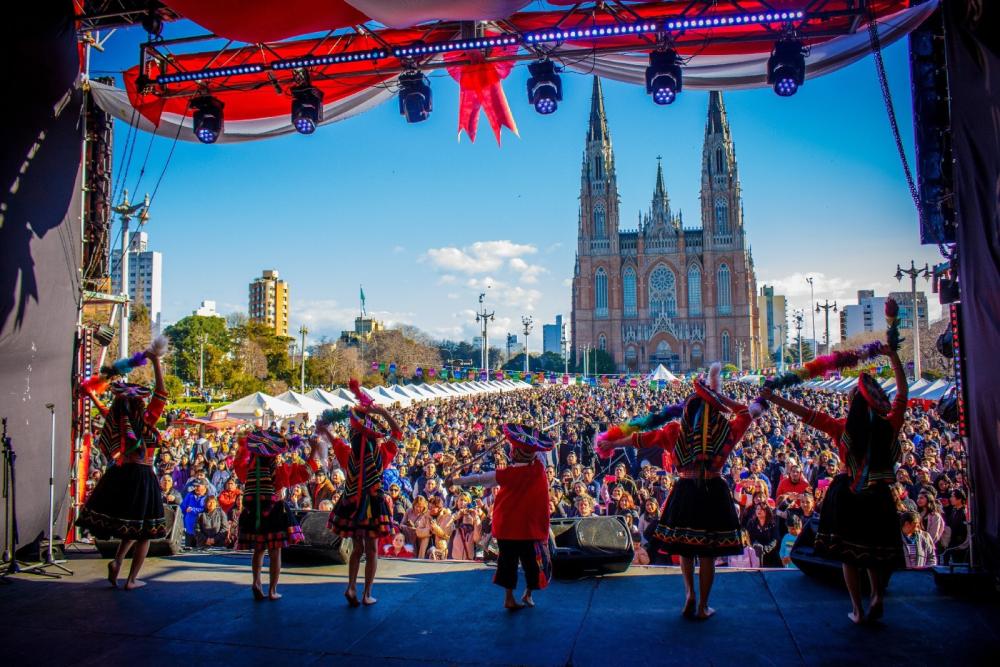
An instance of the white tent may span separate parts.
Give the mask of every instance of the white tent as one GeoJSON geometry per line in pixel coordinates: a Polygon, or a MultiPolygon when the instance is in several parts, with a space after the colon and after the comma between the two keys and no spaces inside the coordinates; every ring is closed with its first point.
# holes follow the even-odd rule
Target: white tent
{"type": "Polygon", "coordinates": [[[289,403],[285,401],[260,392],[256,392],[218,409],[227,411],[230,417],[252,421],[280,420],[309,412],[300,406],[289,403]],[[257,410],[262,411],[262,416],[258,416],[257,410]]]}
{"type": "Polygon", "coordinates": [[[858,377],[854,377],[847,379],[840,382],[835,386],[836,391],[843,393],[845,393],[857,385],[858,381],[858,377]]]}
{"type": "Polygon", "coordinates": [[[436,395],[436,398],[453,398],[454,394],[448,390],[446,384],[433,384],[431,385],[427,385],[427,388],[436,395]]]}
{"type": "Polygon", "coordinates": [[[404,392],[402,391],[400,385],[394,385],[387,388],[379,387],[378,390],[383,393],[393,398],[403,406],[407,407],[412,404],[413,399],[404,392]]]}
{"type": "Polygon", "coordinates": [[[752,384],[756,385],[760,384],[762,377],[761,375],[755,375],[751,374],[751,375],[742,376],[736,381],[747,384],[752,384]]]}
{"type": "Polygon", "coordinates": [[[277,396],[276,398],[298,406],[308,414],[310,420],[315,420],[325,410],[330,408],[326,403],[317,400],[306,395],[289,390],[277,396]]]}
{"type": "Polygon", "coordinates": [[[412,401],[413,400],[425,400],[426,397],[422,393],[415,389],[413,385],[395,385],[392,390],[405,396],[412,401]]]}
{"type": "Polygon", "coordinates": [[[439,398],[436,392],[429,385],[423,384],[411,385],[410,387],[416,392],[421,395],[421,398],[426,400],[439,398]]]}
{"type": "Polygon", "coordinates": [[[385,407],[393,405],[394,403],[401,402],[402,399],[391,394],[383,387],[382,386],[367,388],[363,387],[362,390],[378,405],[385,407]]]}
{"type": "Polygon", "coordinates": [[[647,380],[663,380],[669,382],[679,382],[679,379],[673,374],[663,365],[659,364],[655,370],[647,376],[647,380]]]}
{"type": "Polygon", "coordinates": [[[935,400],[944,394],[950,384],[945,379],[939,379],[911,394],[907,397],[911,399],[917,398],[924,400],[935,400]]]}
{"type": "Polygon", "coordinates": [[[336,409],[341,409],[351,406],[351,402],[337,395],[320,388],[307,392],[306,396],[327,404],[336,409]]]}
{"type": "Polygon", "coordinates": [[[357,399],[354,395],[349,389],[345,388],[338,388],[332,392],[334,395],[346,400],[352,404],[352,405],[357,403],[357,399]]]}

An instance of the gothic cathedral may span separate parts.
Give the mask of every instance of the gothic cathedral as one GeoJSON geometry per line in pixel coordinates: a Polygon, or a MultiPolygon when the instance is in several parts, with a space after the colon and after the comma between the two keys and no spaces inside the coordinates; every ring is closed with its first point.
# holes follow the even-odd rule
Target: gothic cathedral
{"type": "Polygon", "coordinates": [[[621,230],[614,157],[600,80],[595,76],[590,117],[582,166],[577,255],[573,283],[572,334],[575,359],[580,365],[586,350],[600,349],[609,354],[619,372],[648,372],[661,364],[676,373],[703,368],[717,360],[750,369],[760,367],[756,281],[752,256],[744,229],[740,188],[733,142],[721,93],[711,91],[703,146],[700,228],[684,228],[682,213],[672,211],[659,162],[650,210],[641,218],[638,230],[621,230]]]}

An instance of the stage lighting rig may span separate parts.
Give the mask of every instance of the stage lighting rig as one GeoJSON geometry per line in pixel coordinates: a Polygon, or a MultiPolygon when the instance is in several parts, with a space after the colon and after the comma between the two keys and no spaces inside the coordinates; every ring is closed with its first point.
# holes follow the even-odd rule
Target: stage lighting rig
{"type": "Polygon", "coordinates": [[[142,15],[141,24],[148,35],[153,39],[158,39],[162,37],[163,24],[163,20],[158,11],[151,7],[146,14],[142,15]]]}
{"type": "Polygon", "coordinates": [[[323,119],[323,92],[306,82],[292,89],[291,121],[296,131],[302,134],[311,134],[315,132],[318,125],[323,119]]]}
{"type": "Polygon", "coordinates": [[[208,144],[215,143],[223,131],[224,123],[223,111],[224,103],[210,95],[201,95],[191,100],[194,133],[200,142],[208,144]]]}
{"type": "Polygon", "coordinates": [[[773,86],[776,93],[780,96],[787,97],[793,95],[804,82],[805,76],[805,53],[802,43],[797,39],[783,39],[776,43],[767,65],[767,82],[773,86]]]}
{"type": "Polygon", "coordinates": [[[558,108],[558,102],[562,101],[562,89],[561,78],[556,72],[554,63],[550,60],[544,60],[528,64],[531,76],[527,82],[528,102],[533,105],[538,113],[545,115],[553,113],[558,108]]]}
{"type": "Polygon", "coordinates": [[[400,112],[406,119],[407,123],[416,123],[426,120],[432,110],[432,94],[428,79],[424,74],[418,71],[412,71],[399,75],[399,104],[400,112]]]}
{"type": "Polygon", "coordinates": [[[682,74],[679,55],[673,49],[668,49],[650,52],[649,65],[646,70],[645,75],[647,93],[651,95],[654,102],[659,105],[667,105],[674,102],[678,93],[682,91],[682,74]]]}

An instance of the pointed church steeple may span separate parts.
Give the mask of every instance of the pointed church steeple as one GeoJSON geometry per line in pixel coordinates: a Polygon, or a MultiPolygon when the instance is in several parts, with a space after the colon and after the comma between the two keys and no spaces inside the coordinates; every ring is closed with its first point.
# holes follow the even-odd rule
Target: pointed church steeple
{"type": "Polygon", "coordinates": [[[711,237],[712,243],[723,244],[739,243],[742,231],[742,203],[734,145],[723,97],[720,91],[710,91],[703,152],[701,200],[702,204],[702,222],[707,236],[711,237]]]}
{"type": "Polygon", "coordinates": [[[708,121],[706,127],[706,135],[715,134],[722,134],[728,139],[730,135],[730,131],[724,103],[721,92],[716,90],[710,91],[708,114],[708,121]]]}
{"type": "Polygon", "coordinates": [[[651,209],[651,217],[654,221],[659,220],[666,222],[670,222],[671,215],[670,210],[669,197],[666,191],[662,167],[662,157],[657,155],[657,171],[651,209]]]}
{"type": "Polygon", "coordinates": [[[593,76],[593,85],[590,118],[588,132],[588,142],[595,141],[610,142],[610,135],[604,105],[603,92],[599,76],[593,76]]]}

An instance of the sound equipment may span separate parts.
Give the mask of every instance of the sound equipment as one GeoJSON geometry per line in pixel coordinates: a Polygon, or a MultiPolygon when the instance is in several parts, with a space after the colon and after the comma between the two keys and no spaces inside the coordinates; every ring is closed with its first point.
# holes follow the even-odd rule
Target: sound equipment
{"type": "Polygon", "coordinates": [[[353,549],[352,540],[343,538],[327,529],[327,523],[330,513],[325,511],[295,510],[294,513],[301,526],[305,540],[301,543],[284,548],[281,553],[285,562],[299,564],[344,564],[348,562],[353,549]]]}
{"type": "MultiPolygon", "coordinates": [[[[184,542],[185,533],[181,514],[177,510],[177,506],[171,505],[164,505],[164,513],[168,532],[164,538],[151,540],[148,555],[156,557],[164,557],[173,556],[181,553],[184,542]]],[[[111,559],[115,556],[120,544],[118,539],[107,540],[95,539],[95,545],[102,557],[111,559]]]]}
{"type": "Polygon", "coordinates": [[[577,578],[589,575],[599,575],[625,572],[632,562],[635,553],[630,531],[623,518],[618,516],[595,516],[582,518],[558,518],[550,520],[553,574],[558,578],[577,578]]]}
{"type": "MultiPolygon", "coordinates": [[[[824,558],[815,554],[814,549],[815,538],[819,522],[818,516],[814,515],[811,519],[805,522],[800,534],[793,545],[790,555],[791,561],[805,574],[820,580],[825,583],[846,589],[843,578],[842,562],[824,558]]],[[[866,596],[870,590],[870,583],[868,577],[863,572],[860,578],[862,591],[866,596]]],[[[887,588],[892,573],[882,575],[887,577],[885,584],[887,588]]]]}

